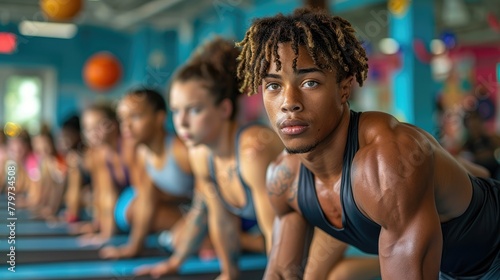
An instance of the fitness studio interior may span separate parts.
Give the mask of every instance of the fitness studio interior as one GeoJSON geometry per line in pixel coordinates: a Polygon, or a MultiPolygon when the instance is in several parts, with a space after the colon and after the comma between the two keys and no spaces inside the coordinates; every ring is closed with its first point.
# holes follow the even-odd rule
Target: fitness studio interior
{"type": "MultiPolygon", "coordinates": [[[[459,178],[489,182],[500,180],[500,85],[500,1],[491,0],[0,0],[0,227],[0,279],[299,279],[436,279],[460,279],[452,275],[481,275],[488,279],[500,279],[499,182],[491,196],[497,203],[484,229],[493,234],[481,243],[457,243],[447,237],[445,222],[464,212],[473,196],[469,180],[456,188],[460,196],[442,186],[459,178]],[[371,138],[418,139],[424,135],[432,144],[433,149],[414,150],[391,152],[405,170],[406,182],[416,182],[418,177],[434,179],[436,207],[432,203],[440,241],[425,264],[408,266],[404,257],[395,271],[395,260],[377,255],[391,228],[379,209],[373,213],[355,178],[371,138]],[[378,226],[381,238],[365,246],[365,227],[357,228],[362,232],[346,231],[345,239],[327,231],[349,230],[345,216],[354,215],[345,208],[342,190],[327,190],[325,181],[339,187],[352,184],[352,203],[364,220],[378,226]],[[347,149],[345,155],[332,156],[340,167],[326,178],[313,171],[326,145],[347,149]],[[363,112],[359,120],[359,149],[350,167],[346,166],[353,112],[363,112]],[[457,263],[449,255],[475,250],[492,258],[457,263]],[[427,157],[437,160],[433,175],[423,172],[427,157]],[[312,194],[319,220],[303,205],[310,204],[312,194]],[[377,132],[387,118],[391,132],[377,132]],[[315,139],[308,151],[299,149],[309,139],[315,139]],[[315,116],[321,116],[321,125],[312,130],[315,116]],[[327,86],[334,99],[321,95],[327,86]],[[312,185],[304,175],[309,167],[312,185]],[[291,224],[294,216],[302,223],[291,224]]],[[[367,170],[366,185],[389,179],[367,170]]],[[[389,205],[382,196],[377,205],[389,205]]],[[[420,209],[424,202],[407,208],[420,209]]],[[[395,195],[399,200],[410,195],[395,195]]]]}

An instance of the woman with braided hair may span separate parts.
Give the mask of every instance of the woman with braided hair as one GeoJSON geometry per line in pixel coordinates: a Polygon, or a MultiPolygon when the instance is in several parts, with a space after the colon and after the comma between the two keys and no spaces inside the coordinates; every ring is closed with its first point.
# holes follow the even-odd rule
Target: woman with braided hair
{"type": "Polygon", "coordinates": [[[440,146],[432,136],[420,128],[399,121],[391,115],[379,112],[353,112],[348,103],[354,81],[362,86],[368,70],[367,57],[349,22],[341,18],[318,11],[301,9],[288,16],[280,15],[255,20],[239,45],[242,49],[237,77],[243,80],[242,90],[251,93],[262,92],[264,105],[271,124],[287,149],[268,169],[267,188],[277,217],[272,250],[264,279],[301,279],[314,225],[338,240],[328,242],[330,253],[320,255],[312,249],[308,265],[330,258],[341,260],[340,253],[348,243],[366,252],[379,255],[382,279],[463,279],[500,279],[500,182],[476,176],[440,146]]]}

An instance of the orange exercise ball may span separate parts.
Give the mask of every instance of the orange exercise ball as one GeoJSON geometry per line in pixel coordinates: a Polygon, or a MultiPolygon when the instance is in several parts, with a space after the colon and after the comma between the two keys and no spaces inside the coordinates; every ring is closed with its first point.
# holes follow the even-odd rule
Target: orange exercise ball
{"type": "Polygon", "coordinates": [[[90,57],[85,64],[83,71],[83,76],[86,83],[91,89],[98,91],[104,91],[109,89],[113,87],[120,79],[122,74],[122,70],[121,65],[119,61],[115,56],[108,52],[99,52],[90,57]]]}
{"type": "Polygon", "coordinates": [[[69,20],[73,18],[81,11],[82,7],[82,0],[40,0],[40,6],[42,11],[49,19],[57,21],[65,21],[69,20]]]}

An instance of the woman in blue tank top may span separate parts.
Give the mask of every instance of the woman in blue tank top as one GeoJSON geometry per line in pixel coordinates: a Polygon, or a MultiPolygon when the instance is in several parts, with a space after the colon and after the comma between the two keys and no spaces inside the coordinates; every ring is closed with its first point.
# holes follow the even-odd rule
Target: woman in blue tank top
{"type": "Polygon", "coordinates": [[[237,109],[239,92],[236,77],[236,58],[239,52],[230,41],[215,39],[204,46],[192,56],[189,62],[178,70],[173,80],[170,95],[170,107],[172,111],[177,134],[190,149],[193,171],[197,179],[196,191],[192,210],[189,214],[183,236],[172,257],[156,266],[140,269],[139,274],[149,273],[155,276],[175,272],[182,262],[204,237],[207,220],[210,237],[223,268],[221,279],[237,279],[239,272],[237,262],[241,249],[266,252],[262,237],[243,234],[241,228],[247,226],[250,220],[258,224],[268,249],[270,245],[274,215],[266,193],[265,180],[267,165],[284,149],[276,134],[266,126],[254,124],[240,125],[237,121],[237,109]]]}
{"type": "Polygon", "coordinates": [[[188,156],[188,151],[184,144],[174,135],[167,132],[164,127],[166,116],[166,103],[161,94],[151,89],[141,88],[130,91],[120,102],[117,109],[123,138],[133,141],[137,145],[135,157],[131,164],[133,187],[127,188],[119,199],[115,211],[115,220],[122,231],[130,231],[129,242],[121,247],[106,247],[101,252],[101,256],[105,258],[123,258],[135,256],[140,252],[147,233],[169,230],[182,228],[182,206],[190,202],[192,195],[194,182],[188,156]]]}

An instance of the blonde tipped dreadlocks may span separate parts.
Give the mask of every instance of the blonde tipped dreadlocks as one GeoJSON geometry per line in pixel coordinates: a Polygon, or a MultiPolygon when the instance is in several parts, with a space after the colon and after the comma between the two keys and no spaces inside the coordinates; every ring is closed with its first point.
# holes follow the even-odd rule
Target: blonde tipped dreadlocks
{"type": "Polygon", "coordinates": [[[368,73],[367,57],[365,51],[355,36],[355,31],[349,22],[341,17],[328,15],[324,12],[304,8],[296,10],[290,17],[279,14],[273,17],[264,18],[255,20],[247,32],[244,39],[236,45],[242,48],[241,53],[238,58],[239,63],[237,72],[238,78],[242,81],[241,92],[247,92],[251,95],[257,92],[258,87],[268,71],[271,63],[275,63],[278,72],[281,68],[281,62],[278,53],[278,43],[291,43],[292,49],[295,55],[292,66],[296,70],[299,46],[304,46],[316,65],[321,69],[337,71],[338,82],[353,74],[361,87],[368,73]]]}

